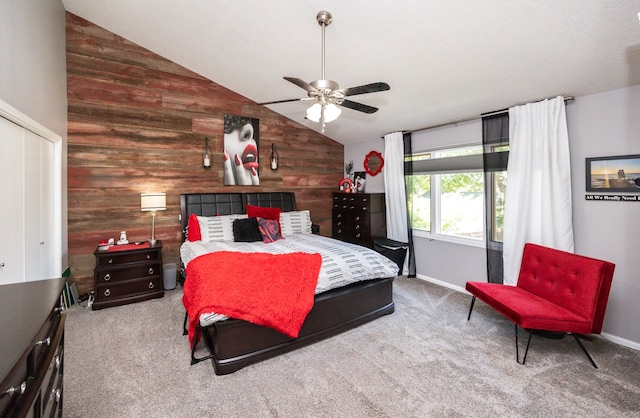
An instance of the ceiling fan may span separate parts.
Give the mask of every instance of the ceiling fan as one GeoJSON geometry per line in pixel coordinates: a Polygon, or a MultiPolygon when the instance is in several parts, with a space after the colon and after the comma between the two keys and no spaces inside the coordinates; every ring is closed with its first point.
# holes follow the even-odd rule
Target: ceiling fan
{"type": "Polygon", "coordinates": [[[282,77],[286,80],[306,90],[309,97],[272,101],[257,104],[265,105],[297,101],[314,100],[314,104],[308,108],[305,118],[320,123],[324,132],[325,123],[335,120],[341,112],[340,106],[369,114],[375,113],[378,109],[374,107],[346,99],[347,96],[351,96],[389,90],[390,86],[382,81],[359,86],[340,89],[338,82],[325,79],[325,29],[332,21],[332,14],[326,11],[319,11],[316,17],[317,22],[322,28],[322,79],[308,83],[298,78],[290,77],[282,77]]]}

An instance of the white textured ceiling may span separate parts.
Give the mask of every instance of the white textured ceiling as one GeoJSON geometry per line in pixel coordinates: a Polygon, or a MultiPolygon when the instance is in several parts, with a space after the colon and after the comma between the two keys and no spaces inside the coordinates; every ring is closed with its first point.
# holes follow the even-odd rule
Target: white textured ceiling
{"type": "MultiPolygon", "coordinates": [[[[640,0],[408,0],[400,1],[366,0],[235,0],[62,0],[66,10],[105,28],[257,102],[304,97],[306,91],[284,80],[283,76],[297,77],[308,82],[321,78],[321,28],[316,21],[316,13],[325,9],[333,14],[333,23],[326,28],[326,78],[348,87],[380,81],[390,83],[391,91],[354,96],[349,99],[380,108],[372,116],[345,108],[338,120],[327,124],[325,135],[344,144],[379,138],[388,132],[415,129],[456,120],[534,100],[559,95],[580,96],[640,84],[640,0]]],[[[308,101],[269,105],[272,110],[318,131],[319,125],[303,118],[308,101]]]]}

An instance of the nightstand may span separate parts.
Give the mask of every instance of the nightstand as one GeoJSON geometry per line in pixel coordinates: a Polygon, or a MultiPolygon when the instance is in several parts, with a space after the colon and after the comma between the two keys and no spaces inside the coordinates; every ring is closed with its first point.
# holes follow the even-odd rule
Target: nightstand
{"type": "Polygon", "coordinates": [[[94,253],[96,260],[96,266],[94,270],[94,281],[95,299],[92,306],[93,310],[122,305],[165,296],[164,295],[163,280],[162,243],[159,239],[153,246],[144,241],[141,245],[129,244],[118,246],[111,246],[107,249],[102,250],[98,248],[94,253]]]}

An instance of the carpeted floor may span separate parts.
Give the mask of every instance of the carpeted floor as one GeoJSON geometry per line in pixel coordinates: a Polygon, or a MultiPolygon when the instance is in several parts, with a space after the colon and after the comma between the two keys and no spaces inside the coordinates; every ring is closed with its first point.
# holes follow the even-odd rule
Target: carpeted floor
{"type": "Polygon", "coordinates": [[[552,340],[534,336],[525,366],[516,363],[512,324],[478,300],[469,323],[466,318],[471,297],[424,281],[399,277],[394,284],[395,312],[356,329],[287,354],[245,368],[231,375],[215,376],[210,361],[190,366],[188,340],[182,334],[183,314],[181,288],[167,292],[165,298],[97,311],[76,307],[69,310],[66,324],[64,374],[64,416],[69,417],[509,417],[640,417],[640,352],[595,337],[584,342],[600,368],[595,370],[572,338],[552,340]]]}

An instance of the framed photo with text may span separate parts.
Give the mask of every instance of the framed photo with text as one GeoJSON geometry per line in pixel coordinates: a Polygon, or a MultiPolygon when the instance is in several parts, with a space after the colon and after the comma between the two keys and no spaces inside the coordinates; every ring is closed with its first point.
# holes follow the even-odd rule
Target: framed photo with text
{"type": "Polygon", "coordinates": [[[640,193],[640,154],[636,155],[616,156],[590,158],[586,158],[586,190],[592,192],[619,192],[640,193]]]}

